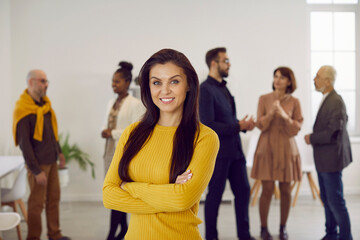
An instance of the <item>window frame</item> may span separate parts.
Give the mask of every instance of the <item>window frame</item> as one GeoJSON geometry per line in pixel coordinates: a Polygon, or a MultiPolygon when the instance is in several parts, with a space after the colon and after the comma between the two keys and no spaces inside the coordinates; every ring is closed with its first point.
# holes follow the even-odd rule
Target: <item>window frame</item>
{"type": "MultiPolygon", "coordinates": [[[[357,4],[333,4],[335,3],[327,4],[315,4],[306,2],[307,8],[307,23],[309,36],[308,40],[309,42],[308,54],[309,70],[309,75],[311,80],[315,77],[311,76],[311,55],[312,51],[311,46],[311,12],[355,12],[355,97],[356,101],[355,112],[355,127],[353,130],[349,130],[349,136],[360,136],[360,5],[359,0],[357,4]]],[[[311,104],[313,103],[312,94],[312,89],[313,81],[309,81],[309,90],[310,102],[309,115],[312,119],[317,116],[312,116],[311,104]]]]}

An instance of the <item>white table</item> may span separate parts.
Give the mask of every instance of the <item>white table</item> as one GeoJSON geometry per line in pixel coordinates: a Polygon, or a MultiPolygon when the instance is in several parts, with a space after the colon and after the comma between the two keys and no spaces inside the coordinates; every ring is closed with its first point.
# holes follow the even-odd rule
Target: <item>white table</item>
{"type": "MultiPolygon", "coordinates": [[[[24,160],[23,156],[0,156],[0,180],[7,175],[17,169],[23,164],[24,164],[24,160]]],[[[5,214],[6,215],[2,214],[4,218],[6,217],[6,219],[10,221],[9,217],[5,214]]],[[[0,230],[0,239],[2,236],[2,234],[0,230]]],[[[0,192],[0,200],[1,198],[1,190],[0,192]]],[[[1,220],[5,222],[5,219],[4,219],[1,220]]],[[[13,214],[17,214],[17,215],[19,214],[15,213],[13,214]]],[[[17,225],[16,223],[15,227],[17,225]]]]}
{"type": "Polygon", "coordinates": [[[23,156],[0,156],[0,179],[13,171],[19,168],[24,162],[23,156]]]}

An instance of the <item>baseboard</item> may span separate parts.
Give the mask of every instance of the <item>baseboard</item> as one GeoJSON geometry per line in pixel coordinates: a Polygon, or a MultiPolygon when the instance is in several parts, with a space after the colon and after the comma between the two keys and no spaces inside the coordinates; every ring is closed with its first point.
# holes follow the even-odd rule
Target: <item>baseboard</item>
{"type": "MultiPolygon", "coordinates": [[[[64,194],[60,197],[62,202],[80,201],[84,201],[95,202],[102,201],[102,194],[81,194],[83,195],[75,194],[64,194]]],[[[360,195],[360,188],[358,187],[354,187],[346,188],[346,186],[344,191],[345,195],[360,195]]],[[[224,202],[232,201],[233,200],[233,196],[231,190],[229,192],[229,190],[224,192],[222,200],[224,202]]],[[[308,189],[304,188],[305,189],[300,189],[299,196],[310,196],[311,192],[309,188],[308,189]]],[[[202,201],[204,201],[206,196],[204,193],[201,198],[202,201]]]]}
{"type": "Polygon", "coordinates": [[[70,202],[74,201],[75,202],[80,201],[78,202],[84,201],[95,202],[102,201],[102,194],[80,194],[82,195],[76,194],[69,194],[65,195],[61,195],[61,201],[64,202],[70,202]]]}

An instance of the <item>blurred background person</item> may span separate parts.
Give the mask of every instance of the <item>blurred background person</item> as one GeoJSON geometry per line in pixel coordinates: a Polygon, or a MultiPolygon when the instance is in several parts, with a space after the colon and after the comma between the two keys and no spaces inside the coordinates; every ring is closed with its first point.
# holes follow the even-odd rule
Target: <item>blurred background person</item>
{"type": "Polygon", "coordinates": [[[55,113],[51,105],[51,101],[47,96],[47,90],[49,83],[46,73],[42,70],[36,69],[29,72],[27,76],[27,88],[20,96],[16,103],[13,115],[13,133],[15,145],[19,145],[24,157],[28,172],[28,181],[30,190],[30,194],[28,200],[28,214],[27,225],[28,227],[27,240],[40,240],[42,229],[42,222],[41,215],[44,208],[46,213],[47,233],[49,240],[70,240],[70,238],[62,235],[60,228],[59,206],[60,198],[60,190],[57,159],[59,159],[59,168],[65,168],[66,161],[58,140],[58,127],[55,113]]]}
{"type": "MultiPolygon", "coordinates": [[[[125,128],[132,123],[138,121],[146,110],[140,100],[130,95],[128,91],[132,80],[132,75],[131,71],[134,67],[131,63],[123,61],[119,63],[119,67],[113,75],[112,82],[112,87],[114,92],[118,96],[115,98],[110,100],[107,107],[103,130],[101,134],[102,138],[106,139],[104,157],[104,166],[105,174],[107,172],[114,154],[117,143],[125,128]]],[[[127,231],[128,226],[127,225],[126,213],[114,210],[111,210],[110,224],[110,228],[107,240],[111,240],[115,239],[118,240],[123,239],[127,231]],[[121,230],[118,236],[115,236],[119,225],[121,226],[121,230]]]]}
{"type": "Polygon", "coordinates": [[[142,120],[128,127],[121,136],[112,162],[104,182],[103,191],[103,202],[105,207],[131,213],[131,218],[128,231],[126,235],[126,240],[154,240],[185,239],[198,240],[202,239],[198,226],[202,222],[197,215],[201,196],[209,182],[212,175],[219,146],[219,139],[214,131],[200,123],[198,106],[199,88],[199,81],[195,70],[184,54],[172,49],[163,49],[151,56],[145,63],[142,68],[139,76],[142,100],[147,110],[142,120]]]}
{"type": "Polygon", "coordinates": [[[290,95],[296,90],[296,80],[293,71],[287,67],[280,67],[274,70],[273,91],[268,94],[260,96],[258,105],[257,116],[257,126],[261,131],[261,133],[255,153],[253,167],[251,173],[251,178],[262,180],[262,190],[259,207],[261,223],[261,237],[265,240],[271,240],[272,237],[267,228],[267,222],[271,200],[274,190],[274,182],[279,181],[281,200],[280,237],[281,240],[288,239],[288,235],[286,230],[286,226],[291,204],[291,181],[300,181],[302,175],[301,168],[301,161],[298,149],[294,138],[300,130],[303,120],[300,104],[298,99],[290,95]]]}
{"type": "Polygon", "coordinates": [[[205,236],[207,240],[214,240],[218,239],[217,221],[220,205],[226,184],[228,178],[234,197],[234,203],[236,219],[237,236],[241,240],[254,240],[250,233],[249,218],[248,212],[249,208],[250,187],[248,179],[245,156],[242,149],[242,145],[240,135],[240,131],[244,132],[252,130],[255,126],[255,122],[253,118],[247,119],[247,114],[243,119],[239,120],[237,118],[235,101],[227,86],[227,82],[224,78],[228,77],[231,64],[227,54],[227,50],[223,47],[219,47],[210,50],[206,53],[205,60],[209,70],[208,78],[200,85],[200,118],[203,123],[212,129],[218,134],[220,142],[220,149],[217,158],[213,175],[209,184],[204,207],[205,217],[205,236]]]}
{"type": "Polygon", "coordinates": [[[324,205],[326,234],[321,240],[334,240],[338,239],[345,240],[352,240],[351,223],[349,214],[344,197],[342,177],[342,170],[352,162],[352,157],[351,146],[347,128],[348,117],[345,104],[341,96],[335,91],[334,86],[336,78],[336,71],[333,66],[325,65],[319,69],[314,80],[315,89],[323,94],[323,96],[313,128],[313,133],[305,135],[305,142],[312,145],[313,149],[315,164],[317,172],[321,198],[324,205]]]}

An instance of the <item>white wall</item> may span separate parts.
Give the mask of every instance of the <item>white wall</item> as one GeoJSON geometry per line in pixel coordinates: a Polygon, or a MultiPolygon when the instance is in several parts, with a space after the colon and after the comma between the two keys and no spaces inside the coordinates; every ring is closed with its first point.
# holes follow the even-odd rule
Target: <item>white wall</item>
{"type": "Polygon", "coordinates": [[[11,66],[10,62],[11,58],[11,50],[10,27],[10,0],[1,0],[0,3],[0,70],[1,74],[0,81],[0,102],[1,106],[0,117],[1,121],[0,134],[0,151],[3,152],[9,147],[9,141],[11,141],[10,137],[12,136],[10,129],[11,129],[11,118],[12,106],[8,104],[11,102],[11,88],[12,84],[11,77],[11,66]]]}
{"type": "MultiPolygon", "coordinates": [[[[5,70],[5,78],[0,78],[6,94],[1,97],[2,110],[1,121],[9,122],[14,103],[25,87],[25,76],[31,68],[41,68],[47,72],[50,83],[48,93],[58,118],[60,132],[71,132],[71,141],[77,143],[90,154],[91,158],[96,164],[97,180],[92,180],[89,172],[85,173],[79,170],[76,165],[71,165],[71,183],[62,193],[63,199],[82,200],[100,200],[103,175],[102,156],[105,142],[99,137],[106,104],[109,98],[113,96],[110,86],[111,78],[119,60],[127,60],[133,63],[135,77],[146,59],[156,51],[162,48],[174,48],[184,53],[194,65],[201,79],[205,78],[208,71],[204,60],[206,51],[213,47],[226,46],[232,65],[229,78],[229,86],[236,99],[239,118],[247,113],[255,115],[259,95],[271,91],[272,71],[280,65],[287,65],[293,69],[298,81],[298,89],[294,95],[300,98],[305,117],[304,132],[308,132],[311,128],[312,123],[308,122],[310,110],[309,105],[311,80],[309,74],[309,33],[305,0],[256,0],[249,1],[227,0],[222,1],[208,0],[191,1],[143,0],[114,0],[102,1],[98,0],[56,1],[35,0],[31,1],[22,0],[0,1],[0,11],[1,20],[0,31],[0,47],[6,51],[0,60],[0,68],[5,70]]],[[[1,125],[1,145],[10,146],[11,136],[9,124],[1,125]]],[[[352,171],[352,176],[344,180],[360,193],[360,178],[352,171]]],[[[12,151],[8,146],[1,154],[12,151]]],[[[245,142],[249,136],[243,136],[245,142]]]]}

